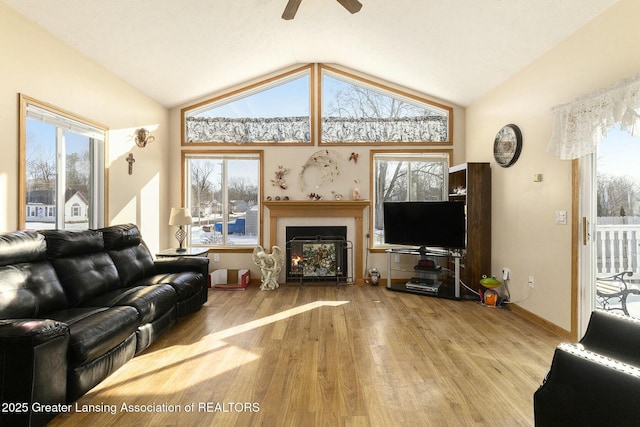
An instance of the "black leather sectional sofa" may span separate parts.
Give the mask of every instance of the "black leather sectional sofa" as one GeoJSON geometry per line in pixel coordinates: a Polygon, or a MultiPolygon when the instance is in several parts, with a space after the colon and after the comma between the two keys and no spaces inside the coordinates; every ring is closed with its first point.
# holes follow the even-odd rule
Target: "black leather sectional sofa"
{"type": "Polygon", "coordinates": [[[640,320],[624,315],[596,309],[591,315],[587,331],[579,343],[562,343],[556,348],[550,370],[540,388],[534,393],[535,426],[540,427],[563,427],[574,426],[609,427],[640,426],[640,410],[638,406],[640,399],[640,320]]]}
{"type": "Polygon", "coordinates": [[[62,405],[76,400],[150,345],[181,318],[195,312],[207,301],[208,283],[208,258],[200,257],[154,259],[144,244],[137,225],[127,224],[86,231],[17,231],[0,235],[0,403],[0,425],[42,425],[65,409],[62,405]]]}

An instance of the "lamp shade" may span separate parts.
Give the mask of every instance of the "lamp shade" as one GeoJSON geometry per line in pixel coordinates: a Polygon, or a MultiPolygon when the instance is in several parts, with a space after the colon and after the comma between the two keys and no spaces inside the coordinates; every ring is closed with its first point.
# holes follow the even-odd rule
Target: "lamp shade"
{"type": "Polygon", "coordinates": [[[192,219],[190,209],[186,208],[172,208],[170,216],[169,225],[175,225],[179,226],[184,225],[188,225],[192,224],[192,219]]]}

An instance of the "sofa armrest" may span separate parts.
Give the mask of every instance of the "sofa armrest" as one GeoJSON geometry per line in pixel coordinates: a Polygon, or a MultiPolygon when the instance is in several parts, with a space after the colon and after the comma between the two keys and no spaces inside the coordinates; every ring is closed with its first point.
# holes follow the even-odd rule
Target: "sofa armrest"
{"type": "Polygon", "coordinates": [[[61,322],[45,319],[11,319],[9,320],[0,320],[0,394],[6,410],[0,411],[0,425],[43,425],[60,411],[65,411],[67,376],[67,357],[69,338],[69,326],[61,322]]]}
{"type": "Polygon", "coordinates": [[[586,350],[597,353],[640,367],[640,320],[619,313],[615,313],[610,311],[594,310],[591,315],[588,327],[580,343],[586,350]]]}
{"type": "Polygon", "coordinates": [[[51,340],[57,337],[69,334],[69,327],[65,323],[47,319],[5,319],[0,321],[0,345],[10,344],[17,345],[28,345],[35,346],[51,340]]]}
{"type": "Polygon", "coordinates": [[[161,258],[154,261],[157,273],[174,273],[187,271],[198,272],[202,274],[205,278],[208,276],[209,260],[207,257],[178,257],[174,258],[161,258]]]}
{"type": "Polygon", "coordinates": [[[586,350],[580,345],[563,343],[556,348],[551,367],[542,385],[534,394],[535,426],[580,426],[584,425],[601,426],[609,425],[622,426],[640,425],[640,411],[637,411],[637,403],[640,399],[640,368],[586,350]]]}

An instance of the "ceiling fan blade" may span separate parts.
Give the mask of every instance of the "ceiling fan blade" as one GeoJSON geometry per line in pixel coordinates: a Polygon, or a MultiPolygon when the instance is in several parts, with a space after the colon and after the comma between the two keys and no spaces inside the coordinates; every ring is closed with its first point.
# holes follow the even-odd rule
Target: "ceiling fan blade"
{"type": "Polygon", "coordinates": [[[290,20],[294,18],[301,2],[303,0],[289,0],[286,6],[282,16],[282,19],[286,20],[290,20]]]}
{"type": "Polygon", "coordinates": [[[351,13],[353,14],[358,12],[362,8],[362,4],[357,0],[337,0],[339,3],[351,13]]]}

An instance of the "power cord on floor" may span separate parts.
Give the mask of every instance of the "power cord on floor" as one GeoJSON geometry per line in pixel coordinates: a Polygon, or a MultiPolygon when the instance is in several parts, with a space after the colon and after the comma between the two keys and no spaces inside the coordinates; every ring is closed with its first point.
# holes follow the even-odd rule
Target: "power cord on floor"
{"type": "Polygon", "coordinates": [[[503,302],[503,304],[509,304],[520,303],[526,301],[531,295],[531,288],[527,286],[528,291],[525,297],[519,300],[515,301],[510,301],[510,292],[508,287],[508,283],[509,279],[505,279],[507,280],[504,280],[504,286],[507,293],[507,297],[503,302]]]}
{"type": "MultiPolygon", "coordinates": [[[[531,288],[527,287],[529,291],[524,298],[516,301],[510,301],[511,297],[510,292],[508,285],[509,279],[503,279],[503,286],[506,293],[506,296],[502,298],[501,304],[509,304],[520,303],[526,301],[530,297],[531,293],[531,288]]],[[[480,298],[481,298],[480,293],[466,285],[461,279],[460,282],[466,289],[480,298]]]]}
{"type": "Polygon", "coordinates": [[[461,280],[458,281],[466,288],[466,289],[479,297],[480,297],[480,293],[471,288],[467,285],[461,280]]]}

